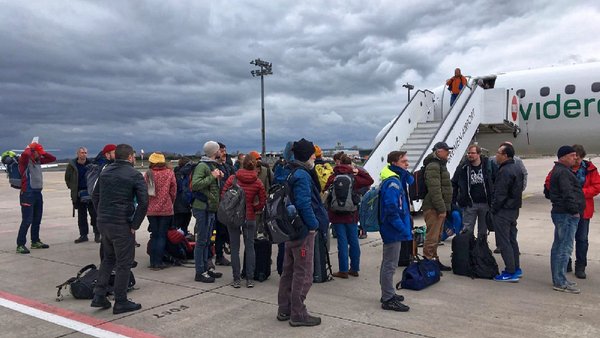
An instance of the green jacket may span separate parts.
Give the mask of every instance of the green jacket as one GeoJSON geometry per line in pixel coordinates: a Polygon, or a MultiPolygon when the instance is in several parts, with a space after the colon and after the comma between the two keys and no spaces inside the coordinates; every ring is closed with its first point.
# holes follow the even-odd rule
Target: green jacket
{"type": "Polygon", "coordinates": [[[217,212],[220,195],[220,191],[218,181],[210,172],[216,168],[216,162],[210,159],[203,157],[195,169],[192,178],[192,191],[199,191],[208,197],[208,204],[197,199],[193,201],[192,207],[201,210],[207,210],[210,212],[217,212]]]}
{"type": "MultiPolygon", "coordinates": [[[[70,188],[72,202],[75,203],[78,201],[78,171],[76,163],[77,159],[73,159],[68,162],[67,167],[65,171],[65,182],[69,190],[70,188]]],[[[89,164],[91,162],[87,158],[85,165],[89,164]]]]}
{"type": "Polygon", "coordinates": [[[422,210],[434,209],[439,213],[444,213],[451,210],[452,194],[452,187],[450,175],[446,167],[446,161],[440,160],[433,151],[432,153],[428,155],[424,161],[425,169],[425,182],[427,189],[427,193],[423,201],[422,210]]]}

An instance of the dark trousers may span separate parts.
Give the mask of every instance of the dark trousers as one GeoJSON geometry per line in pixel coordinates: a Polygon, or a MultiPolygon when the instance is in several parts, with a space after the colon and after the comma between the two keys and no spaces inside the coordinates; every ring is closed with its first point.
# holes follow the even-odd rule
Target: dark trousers
{"type": "Polygon", "coordinates": [[[106,296],[107,289],[111,273],[114,269],[115,273],[114,289],[115,302],[122,302],[127,301],[127,289],[129,281],[130,271],[135,255],[135,238],[129,227],[125,225],[105,224],[98,224],[102,240],[103,255],[104,257],[100,265],[98,280],[93,292],[97,295],[106,296]]]}
{"type": "Polygon", "coordinates": [[[150,263],[151,267],[155,267],[162,264],[167,240],[167,234],[168,230],[172,223],[173,217],[171,216],[147,216],[149,221],[150,241],[150,263]]]}
{"type": "Polygon", "coordinates": [[[519,252],[519,248],[517,240],[517,225],[518,211],[514,210],[505,211],[501,209],[494,217],[495,235],[497,247],[500,249],[502,257],[506,267],[505,271],[514,275],[516,269],[520,267],[519,252]]]}
{"type": "Polygon", "coordinates": [[[278,299],[279,313],[290,314],[291,320],[298,321],[305,321],[309,317],[304,302],[313,282],[314,262],[314,258],[315,232],[309,232],[305,238],[294,241],[288,241],[285,245],[285,251],[283,267],[283,272],[280,279],[278,294],[278,299]]]}
{"type": "Polygon", "coordinates": [[[83,202],[79,201],[74,205],[77,210],[78,218],[78,223],[79,233],[81,237],[87,237],[89,233],[89,227],[87,217],[89,212],[90,217],[90,221],[94,234],[99,234],[96,223],[96,215],[94,207],[92,202],[83,202]]]}
{"type": "Polygon", "coordinates": [[[225,243],[230,243],[228,230],[227,226],[217,220],[215,230],[216,228],[215,247],[215,255],[218,259],[219,258],[223,257],[223,250],[225,243]]]}
{"type": "Polygon", "coordinates": [[[175,213],[174,216],[174,224],[176,228],[181,228],[186,236],[189,232],[188,231],[188,227],[191,220],[192,215],[191,211],[187,213],[175,213]]]}
{"type": "Polygon", "coordinates": [[[577,230],[575,234],[575,249],[576,253],[575,270],[584,270],[587,265],[587,255],[589,244],[588,240],[589,228],[590,219],[580,219],[578,225],[577,230]]]}
{"type": "Polygon", "coordinates": [[[43,199],[41,191],[36,192],[25,192],[20,194],[20,201],[22,216],[22,221],[18,233],[17,242],[17,246],[22,246],[26,244],[26,237],[29,229],[31,226],[31,243],[35,243],[40,241],[40,237],[39,235],[41,222],[43,211],[43,199]]]}

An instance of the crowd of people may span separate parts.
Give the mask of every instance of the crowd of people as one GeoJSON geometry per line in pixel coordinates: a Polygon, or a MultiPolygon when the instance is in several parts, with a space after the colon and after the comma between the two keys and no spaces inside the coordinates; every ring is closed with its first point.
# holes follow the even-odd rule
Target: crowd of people
{"type": "MultiPolygon", "coordinates": [[[[196,282],[211,283],[224,276],[215,266],[232,266],[232,287],[240,289],[244,275],[247,289],[255,286],[253,278],[258,258],[254,253],[255,239],[266,237],[263,212],[271,185],[287,184],[293,205],[304,226],[299,236],[278,246],[277,271],[280,275],[277,320],[288,321],[292,327],[320,325],[321,319],[309,314],[304,303],[313,281],[316,236],[323,235],[329,245],[330,225],[337,235],[338,269],[332,276],[343,279],[360,276],[360,253],[359,236],[364,233],[359,226],[358,213],[361,197],[374,182],[369,173],[342,153],[335,154],[333,165],[324,160],[322,150],[306,139],[287,143],[282,156],[272,168],[264,162],[258,152],[239,154],[234,164],[223,143],[208,140],[203,147],[204,156],[196,164],[190,158],[181,158],[174,170],[161,152],[154,152],[149,158],[149,169],[143,174],[134,168],[135,156],[133,148],[126,144],[107,144],[94,160],[87,159],[87,148],[79,147],[77,157],[69,162],[65,174],[65,181],[78,217],[79,236],[74,243],[88,242],[88,214],[96,242],[101,243],[100,274],[91,306],[109,309],[112,305],[106,296],[110,274],[114,271],[114,314],[138,310],[142,306],[127,299],[126,290],[137,244],[135,234],[147,216],[150,239],[148,244],[149,270],[158,271],[193,257],[196,282]],[[217,215],[224,197],[232,189],[242,192],[245,205],[242,224],[222,223],[217,215]],[[171,238],[182,238],[181,251],[170,251],[171,238]],[[244,274],[240,260],[241,238],[244,242],[244,274]],[[189,227],[192,216],[195,220],[193,231],[189,227]]],[[[494,279],[499,282],[518,282],[523,275],[517,238],[517,222],[528,174],[511,143],[502,143],[493,158],[485,157],[477,144],[469,145],[466,155],[452,177],[446,166],[452,148],[443,142],[437,142],[424,161],[424,174],[427,190],[422,206],[426,229],[423,256],[437,264],[442,272],[453,269],[440,261],[437,250],[446,216],[455,209],[462,213],[463,231],[486,237],[491,221],[495,232],[496,246],[506,267],[494,279]]],[[[552,218],[555,228],[551,257],[552,287],[559,292],[580,293],[576,283],[566,279],[574,242],[576,246],[575,277],[584,279],[587,260],[589,221],[594,211],[593,197],[600,193],[600,176],[595,166],[587,160],[583,146],[575,145],[558,148],[556,161],[545,182],[545,193],[552,203],[552,218]]],[[[380,271],[381,307],[386,310],[409,311],[402,295],[396,294],[393,281],[400,257],[401,242],[413,240],[413,225],[408,187],[415,183],[405,151],[398,150],[388,153],[387,164],[380,173],[380,233],[384,244],[380,271]]],[[[23,152],[19,164],[22,180],[20,199],[23,217],[17,240],[17,253],[29,253],[26,243],[27,230],[31,227],[31,249],[44,249],[50,247],[40,240],[39,233],[42,211],[42,164],[57,160],[38,143],[32,143],[23,152]]]]}

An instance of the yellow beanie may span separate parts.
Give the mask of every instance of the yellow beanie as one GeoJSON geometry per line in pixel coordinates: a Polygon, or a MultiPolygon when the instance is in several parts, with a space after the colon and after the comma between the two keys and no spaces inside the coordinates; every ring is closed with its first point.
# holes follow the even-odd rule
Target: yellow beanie
{"type": "Polygon", "coordinates": [[[158,153],[154,152],[156,153],[152,153],[149,158],[149,162],[153,164],[165,163],[165,158],[163,154],[162,153],[158,153]]]}

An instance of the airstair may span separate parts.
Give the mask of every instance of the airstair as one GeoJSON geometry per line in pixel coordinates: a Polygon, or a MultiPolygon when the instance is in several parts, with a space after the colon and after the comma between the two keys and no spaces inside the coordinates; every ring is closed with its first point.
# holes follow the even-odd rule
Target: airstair
{"type": "Polygon", "coordinates": [[[480,129],[490,132],[505,133],[515,133],[519,132],[518,121],[518,97],[512,89],[504,88],[485,89],[474,85],[465,87],[455,101],[453,106],[449,107],[449,95],[445,97],[437,97],[430,90],[418,90],[407,104],[403,110],[391,123],[389,128],[378,141],[376,146],[370,155],[364,167],[371,175],[377,184],[379,180],[379,173],[387,163],[387,154],[394,150],[405,150],[409,159],[411,173],[419,169],[427,155],[432,152],[433,145],[438,142],[446,142],[449,146],[454,148],[450,153],[447,165],[449,171],[452,176],[466,152],[468,146],[480,129]],[[444,109],[444,105],[449,108],[444,109]]]}

